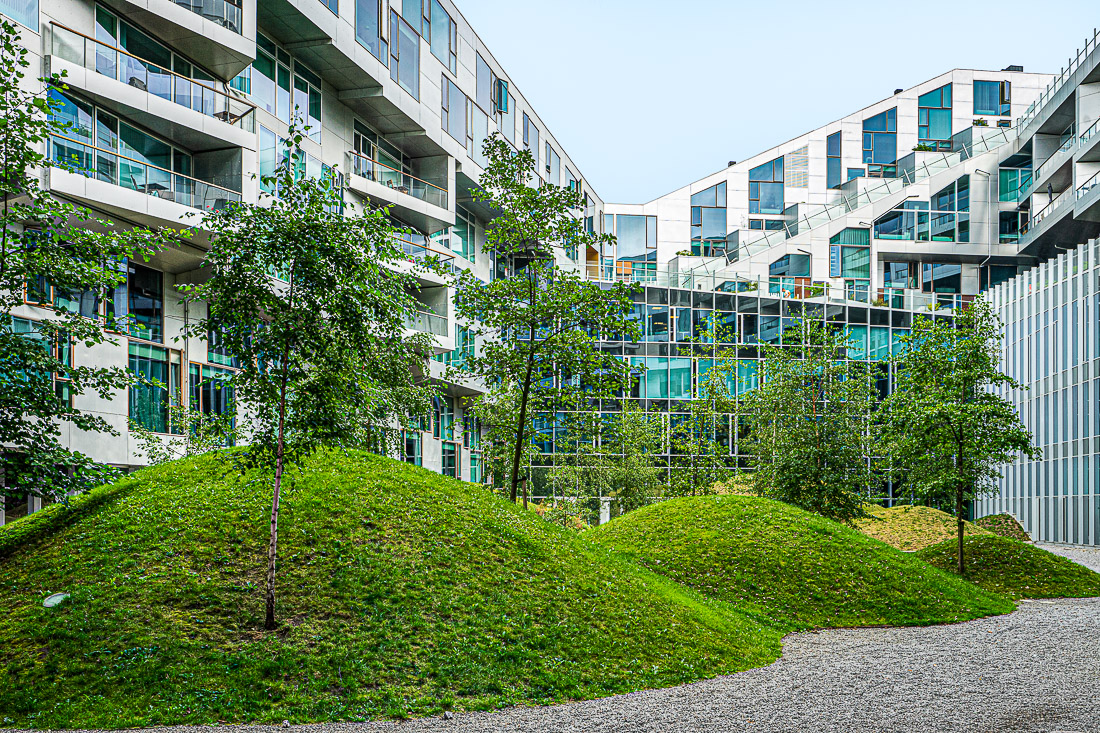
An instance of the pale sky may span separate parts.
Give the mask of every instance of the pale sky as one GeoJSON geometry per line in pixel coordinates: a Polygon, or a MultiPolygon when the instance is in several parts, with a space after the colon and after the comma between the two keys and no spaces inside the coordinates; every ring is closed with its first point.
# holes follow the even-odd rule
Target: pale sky
{"type": "Polygon", "coordinates": [[[901,3],[891,0],[757,0],[674,2],[658,0],[457,0],[459,9],[605,201],[625,204],[645,202],[782,142],[956,67],[998,70],[1015,63],[1029,71],[1057,72],[1100,24],[1100,9],[1095,0],[1020,1],[933,0],[901,3]]]}

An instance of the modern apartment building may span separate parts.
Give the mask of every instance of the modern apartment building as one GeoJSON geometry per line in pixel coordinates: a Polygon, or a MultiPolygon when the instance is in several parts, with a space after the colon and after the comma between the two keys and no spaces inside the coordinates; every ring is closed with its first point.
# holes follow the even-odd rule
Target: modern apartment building
{"type": "MultiPolygon", "coordinates": [[[[87,206],[121,223],[197,227],[192,243],[127,266],[127,282],[111,300],[134,324],[114,345],[72,349],[73,362],[115,364],[168,384],[170,389],[135,388],[108,401],[78,396],[84,408],[105,416],[122,434],[117,440],[72,433],[69,444],[105,462],[128,467],[142,464],[127,430],[128,419],[167,433],[167,401],[178,398],[210,412],[232,409],[224,381],[234,363],[213,338],[178,340],[184,322],[202,316],[179,305],[179,287],[194,281],[203,253],[201,212],[260,196],[256,175],[272,172],[281,160],[281,136],[294,119],[310,127],[302,146],[307,176],[337,171],[350,203],[387,205],[396,221],[419,233],[402,242],[411,261],[434,253],[487,279],[499,269],[484,250],[484,230],[494,214],[469,196],[481,173],[481,140],[494,131],[534,154],[543,181],[582,190],[588,226],[618,237],[610,251],[558,255],[592,279],[639,282],[634,313],[644,332],[640,343],[605,341],[601,347],[644,369],[623,398],[662,413],[669,429],[682,418],[715,354],[698,344],[707,322],[720,321],[739,357],[736,391],[753,387],[761,342],[776,342],[800,317],[820,318],[848,329],[852,359],[881,360],[916,317],[947,317],[986,290],[1006,320],[1005,365],[1033,389],[1016,397],[1024,420],[1044,448],[1043,460],[1009,467],[1001,498],[976,505],[977,514],[1010,510],[1042,539],[1098,543],[1100,533],[1100,425],[1090,425],[1100,413],[1100,375],[1095,245],[1085,244],[1100,235],[1100,93],[1095,39],[1058,75],[1034,74],[1012,65],[1000,71],[953,70],[646,203],[606,205],[454,5],[446,0],[0,0],[0,11],[25,25],[24,42],[48,73],[66,71],[69,89],[56,93],[73,132],[50,141],[50,155],[77,170],[49,170],[46,183],[56,196],[87,206]]],[[[437,336],[433,374],[446,388],[423,430],[406,433],[404,459],[465,480],[481,478],[480,429],[463,408],[463,398],[478,395],[477,385],[443,382],[443,366],[475,346],[454,315],[446,281],[425,273],[417,293],[424,310],[408,327],[437,336]]],[[[569,440],[558,416],[544,416],[537,433],[545,464],[569,440]]],[[[740,424],[732,413],[717,434],[738,463],[740,424]]],[[[17,327],[32,328],[38,308],[30,302],[18,311],[17,327]]],[[[37,508],[33,501],[6,509],[12,516],[37,508]]],[[[612,399],[595,409],[614,414],[622,403],[612,399]]]]}
{"type": "MultiPolygon", "coordinates": [[[[119,224],[195,227],[190,243],[161,253],[148,262],[128,262],[126,282],[110,300],[115,315],[128,314],[132,326],[111,345],[71,348],[72,362],[119,366],[168,385],[168,390],[140,386],[109,400],[77,395],[78,407],[102,416],[120,433],[119,439],[68,431],[68,445],[104,462],[128,468],[143,463],[127,428],[130,419],[157,433],[169,433],[168,400],[187,400],[203,411],[229,411],[232,400],[223,382],[234,362],[212,339],[180,339],[183,324],[204,314],[180,304],[180,287],[195,281],[204,252],[202,214],[236,201],[258,201],[261,174],[271,174],[284,156],[282,141],[292,120],[309,128],[301,146],[306,176],[337,172],[348,203],[389,206],[392,219],[415,233],[401,242],[411,262],[433,254],[488,279],[494,265],[483,249],[485,225],[493,214],[470,199],[470,190],[481,175],[483,140],[493,132],[534,153],[542,181],[582,190],[591,222],[603,205],[548,126],[450,0],[37,0],[1,0],[0,12],[23,25],[22,41],[44,74],[65,73],[66,90],[52,90],[69,130],[49,141],[49,156],[71,167],[49,169],[44,183],[56,197],[80,204],[119,224]]],[[[447,384],[427,432],[406,435],[408,459],[470,481],[479,478],[478,433],[463,414],[461,398],[473,392],[468,385],[447,384]]],[[[439,360],[469,346],[454,317],[445,280],[423,273],[417,294],[423,310],[408,326],[435,335],[439,360]]],[[[16,328],[32,330],[41,308],[30,302],[16,311],[16,328]]],[[[41,506],[32,499],[0,507],[0,522],[41,506]]],[[[107,304],[70,303],[92,317],[107,304]]],[[[443,375],[443,363],[432,364],[434,377],[443,375]]]]}

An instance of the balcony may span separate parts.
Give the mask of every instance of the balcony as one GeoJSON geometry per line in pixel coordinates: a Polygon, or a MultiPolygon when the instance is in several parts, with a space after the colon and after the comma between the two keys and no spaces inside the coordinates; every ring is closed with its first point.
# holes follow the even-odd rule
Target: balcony
{"type": "Polygon", "coordinates": [[[417,332],[430,334],[436,336],[445,337],[449,335],[449,329],[446,317],[433,313],[424,311],[418,311],[412,314],[407,314],[405,320],[405,324],[408,329],[417,332]]]}
{"type": "Polygon", "coordinates": [[[1096,120],[1085,132],[1080,135],[1078,145],[1078,151],[1075,158],[1077,162],[1093,162],[1100,161],[1100,127],[1100,120],[1096,120]]]}
{"type": "Polygon", "coordinates": [[[122,50],[56,23],[52,23],[50,69],[54,73],[65,72],[65,84],[82,91],[94,101],[192,150],[221,149],[229,143],[237,147],[255,148],[255,107],[228,89],[193,80],[122,50]]]}
{"type": "Polygon", "coordinates": [[[50,189],[108,212],[153,225],[195,225],[193,213],[218,210],[242,201],[241,193],[217,184],[181,174],[102,148],[71,138],[55,135],[50,138],[48,157],[53,166],[50,170],[50,189]]]}
{"type": "Polygon", "coordinates": [[[454,213],[448,209],[449,195],[446,188],[372,159],[352,150],[349,154],[349,186],[352,190],[382,206],[389,206],[398,217],[422,231],[436,232],[455,223],[454,213]]]}
{"type": "Polygon", "coordinates": [[[245,69],[255,57],[255,40],[256,0],[104,0],[105,4],[138,24],[181,53],[200,62],[209,71],[222,79],[231,79],[245,69]]]}
{"type": "Polygon", "coordinates": [[[1098,172],[1076,189],[1075,198],[1075,215],[1079,218],[1091,221],[1100,221],[1100,172],[1098,172]]]}

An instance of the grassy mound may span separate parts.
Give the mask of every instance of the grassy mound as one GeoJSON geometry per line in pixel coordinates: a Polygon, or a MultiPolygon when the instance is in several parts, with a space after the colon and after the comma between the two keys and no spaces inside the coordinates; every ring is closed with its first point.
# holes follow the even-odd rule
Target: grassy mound
{"type": "MultiPolygon", "coordinates": [[[[1100,575],[1067,559],[1018,540],[992,535],[964,539],[964,559],[967,571],[967,579],[986,590],[1016,599],[1025,598],[1068,598],[1100,596],[1100,575]]],[[[953,572],[957,569],[957,540],[939,544],[918,552],[918,557],[939,568],[953,572]]]]}
{"type": "Polygon", "coordinates": [[[975,523],[978,527],[994,534],[1026,542],[1032,541],[1030,536],[1015,517],[1010,514],[998,514],[979,518],[975,523]]]}
{"type": "MultiPolygon", "coordinates": [[[[874,507],[869,509],[870,516],[857,522],[856,526],[866,534],[901,550],[914,551],[926,548],[951,538],[957,539],[957,521],[954,516],[937,509],[916,505],[903,505],[890,508],[874,507]]],[[[989,533],[969,522],[965,522],[965,535],[984,535],[989,533]]]]}
{"type": "Polygon", "coordinates": [[[780,633],[639,567],[572,533],[469,485],[394,461],[363,454],[324,453],[289,472],[280,523],[279,632],[263,632],[263,588],[270,503],[269,473],[241,473],[213,455],[145,470],[77,501],[74,509],[51,508],[0,530],[0,726],[117,727],[226,722],[321,721],[405,716],[600,696],[648,687],[672,685],[769,663],[780,653],[780,633]],[[43,609],[43,598],[61,590],[72,597],[54,610],[43,609]]]}
{"type": "Polygon", "coordinates": [[[590,532],[595,542],[710,596],[756,612],[790,628],[870,625],[879,624],[904,625],[951,622],[1011,611],[1013,604],[978,589],[843,525],[772,500],[737,496],[679,498],[632,512],[590,532]]]}

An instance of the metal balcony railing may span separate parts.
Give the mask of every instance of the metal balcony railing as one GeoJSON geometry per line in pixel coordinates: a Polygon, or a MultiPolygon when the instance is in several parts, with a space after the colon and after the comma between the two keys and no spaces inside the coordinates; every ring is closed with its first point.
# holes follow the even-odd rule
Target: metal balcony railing
{"type": "Polygon", "coordinates": [[[1017,123],[1017,127],[1022,129],[1040,113],[1042,109],[1062,88],[1093,51],[1095,51],[1100,40],[1100,32],[1094,31],[1094,36],[1086,41],[1083,49],[1078,50],[1077,55],[1069,60],[1066,67],[1053,79],[1039,96],[1026,110],[1017,123]]]}
{"type": "Polygon", "coordinates": [[[172,0],[175,4],[185,8],[198,15],[222,26],[238,34],[242,34],[242,19],[243,13],[240,0],[172,0]]]}
{"type": "Polygon", "coordinates": [[[442,208],[448,208],[448,192],[444,188],[406,173],[400,170],[374,160],[356,151],[349,151],[352,163],[352,173],[429,203],[442,208]]]}
{"type": "Polygon", "coordinates": [[[60,167],[112,184],[204,211],[214,211],[242,201],[242,194],[219,185],[171,171],[118,153],[67,137],[55,135],[50,138],[49,160],[60,167]]]}
{"type": "Polygon", "coordinates": [[[57,23],[52,23],[52,55],[127,84],[159,97],[235,126],[251,133],[255,132],[255,106],[225,91],[219,90],[207,83],[199,82],[131,54],[120,48],[102,42],[57,23]]]}

